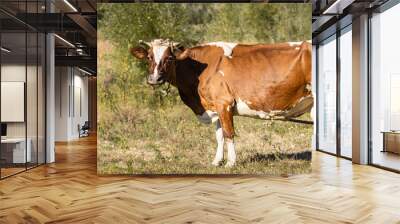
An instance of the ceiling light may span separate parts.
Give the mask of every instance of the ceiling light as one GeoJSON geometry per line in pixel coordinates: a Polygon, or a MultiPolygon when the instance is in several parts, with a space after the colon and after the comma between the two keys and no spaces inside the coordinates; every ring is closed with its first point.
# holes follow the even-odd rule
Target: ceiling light
{"type": "Polygon", "coordinates": [[[327,14],[342,14],[344,9],[346,8],[354,2],[356,0],[337,0],[327,8],[322,14],[326,15],[327,14]]]}
{"type": "Polygon", "coordinates": [[[84,54],[83,49],[79,48],[77,48],[76,51],[78,54],[79,55],[83,55],[84,54]]]}
{"type": "Polygon", "coordinates": [[[78,10],[67,0],[63,0],[65,4],[67,4],[74,12],[78,12],[78,10]]]}
{"type": "Polygon", "coordinates": [[[53,35],[65,43],[73,48],[75,48],[75,45],[65,39],[60,36],[56,34],[53,35]]]}
{"type": "Polygon", "coordinates": [[[3,51],[7,53],[10,53],[12,51],[4,47],[1,47],[1,49],[0,47],[1,51],[3,51]]]}
{"type": "Polygon", "coordinates": [[[79,70],[84,73],[90,76],[94,75],[93,74],[85,70],[78,67],[78,71],[79,70]]]}

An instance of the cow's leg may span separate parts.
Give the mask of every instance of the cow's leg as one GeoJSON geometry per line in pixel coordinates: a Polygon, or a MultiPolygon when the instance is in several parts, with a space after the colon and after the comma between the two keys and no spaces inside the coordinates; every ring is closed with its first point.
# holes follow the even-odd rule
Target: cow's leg
{"type": "Polygon", "coordinates": [[[236,156],[234,144],[233,137],[232,139],[228,139],[226,140],[227,144],[228,156],[228,160],[225,166],[226,167],[231,167],[235,165],[236,161],[236,156]]]}
{"type": "Polygon", "coordinates": [[[235,165],[236,161],[236,155],[234,145],[234,136],[233,115],[233,110],[232,106],[228,104],[229,105],[219,105],[217,110],[223,131],[223,135],[226,143],[227,143],[228,155],[227,162],[225,167],[231,167],[235,165]]]}
{"type": "Polygon", "coordinates": [[[223,159],[223,155],[224,141],[223,131],[219,119],[216,124],[216,130],[215,134],[216,134],[217,145],[217,149],[215,157],[212,163],[215,166],[219,166],[223,159]]]}

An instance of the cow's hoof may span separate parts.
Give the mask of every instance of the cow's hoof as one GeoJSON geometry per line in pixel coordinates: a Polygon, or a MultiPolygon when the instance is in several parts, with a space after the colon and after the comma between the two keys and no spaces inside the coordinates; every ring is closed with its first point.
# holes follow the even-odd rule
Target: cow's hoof
{"type": "Polygon", "coordinates": [[[228,161],[225,166],[225,168],[231,168],[235,166],[235,161],[228,161]]]}
{"type": "Polygon", "coordinates": [[[222,160],[214,159],[212,163],[212,165],[217,167],[221,165],[222,164],[222,160]]]}

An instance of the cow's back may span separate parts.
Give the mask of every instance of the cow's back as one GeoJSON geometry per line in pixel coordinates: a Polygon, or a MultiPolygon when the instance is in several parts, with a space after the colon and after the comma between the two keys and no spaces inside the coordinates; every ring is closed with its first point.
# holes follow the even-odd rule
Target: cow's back
{"type": "Polygon", "coordinates": [[[278,43],[276,44],[240,44],[236,45],[232,52],[232,57],[244,55],[257,51],[273,50],[282,49],[293,49],[299,46],[293,44],[287,43],[278,43]]]}
{"type": "Polygon", "coordinates": [[[292,106],[303,97],[310,95],[310,91],[307,87],[311,82],[311,45],[305,42],[300,45],[295,47],[291,46],[280,45],[275,48],[271,45],[257,50],[253,49],[248,51],[244,48],[240,49],[238,44],[237,50],[232,57],[223,57],[218,66],[214,74],[208,74],[208,77],[203,77],[207,82],[201,83],[200,89],[207,99],[201,101],[211,101],[217,96],[210,96],[210,94],[204,94],[204,92],[214,92],[220,88],[216,94],[223,95],[230,95],[236,101],[242,101],[249,107],[254,110],[261,111],[281,111],[286,110],[292,106]],[[226,86],[223,88],[218,86],[226,86]]]}

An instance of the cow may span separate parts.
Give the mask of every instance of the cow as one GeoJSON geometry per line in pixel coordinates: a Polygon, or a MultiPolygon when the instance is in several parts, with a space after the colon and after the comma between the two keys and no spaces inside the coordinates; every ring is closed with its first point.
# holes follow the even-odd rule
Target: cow
{"type": "Polygon", "coordinates": [[[220,42],[215,42],[185,49],[174,42],[159,39],[145,44],[150,48],[136,47],[130,49],[132,54],[139,59],[147,58],[149,65],[149,74],[146,81],[153,86],[168,82],[177,87],[182,100],[198,117],[202,123],[216,123],[216,138],[218,144],[215,157],[212,164],[216,166],[220,165],[223,159],[223,147],[225,141],[228,149],[228,160],[225,167],[233,167],[236,162],[236,156],[233,139],[234,135],[233,124],[233,115],[250,116],[265,119],[285,119],[299,116],[308,111],[312,106],[312,97],[310,88],[311,80],[311,47],[309,43],[305,42],[274,44],[265,44],[249,45],[220,42]]]}

